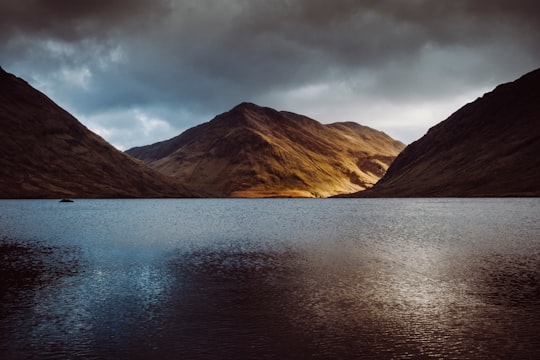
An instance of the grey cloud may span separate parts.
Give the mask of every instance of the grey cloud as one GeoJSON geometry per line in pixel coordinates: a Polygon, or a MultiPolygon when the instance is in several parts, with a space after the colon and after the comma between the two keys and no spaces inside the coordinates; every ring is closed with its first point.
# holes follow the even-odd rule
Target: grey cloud
{"type": "MultiPolygon", "coordinates": [[[[510,2],[501,0],[414,0],[405,2],[385,0],[285,0],[265,1],[173,0],[167,1],[123,0],[74,1],[64,0],[4,0],[0,20],[0,53],[3,67],[40,84],[57,100],[80,113],[97,116],[101,113],[118,113],[121,109],[146,108],[154,113],[160,109],[174,128],[184,128],[206,116],[223,111],[242,101],[260,101],[264,105],[279,107],[286,103],[278,93],[290,93],[321,84],[341,87],[339,92],[326,91],[323,98],[304,99],[302,108],[288,108],[299,113],[309,107],[309,102],[334,106],[344,100],[377,102],[379,98],[398,103],[436,101],[468,91],[472,88],[484,88],[513,78],[538,66],[540,62],[540,2],[520,0],[510,2]]],[[[103,116],[100,125],[105,121],[115,121],[113,116],[103,116]]],[[[112,127],[130,126],[120,122],[112,127]]]]}
{"type": "Polygon", "coordinates": [[[130,23],[135,19],[139,22],[146,20],[150,20],[155,16],[162,15],[166,8],[163,2],[159,1],[131,0],[82,0],[78,1],[64,0],[3,0],[0,16],[0,28],[4,37],[8,37],[19,34],[26,36],[34,36],[42,38],[52,37],[66,41],[77,41],[87,37],[98,37],[103,36],[116,27],[120,27],[130,23]]]}

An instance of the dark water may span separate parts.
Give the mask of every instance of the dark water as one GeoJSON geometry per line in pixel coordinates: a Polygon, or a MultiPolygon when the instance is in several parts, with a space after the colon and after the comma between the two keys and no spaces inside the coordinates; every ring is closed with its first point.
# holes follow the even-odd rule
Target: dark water
{"type": "Polygon", "coordinates": [[[478,359],[487,358],[540,359],[540,199],[391,199],[275,200],[80,200],[67,205],[51,200],[29,201],[0,201],[0,358],[122,358],[247,359],[420,358],[478,359]]]}

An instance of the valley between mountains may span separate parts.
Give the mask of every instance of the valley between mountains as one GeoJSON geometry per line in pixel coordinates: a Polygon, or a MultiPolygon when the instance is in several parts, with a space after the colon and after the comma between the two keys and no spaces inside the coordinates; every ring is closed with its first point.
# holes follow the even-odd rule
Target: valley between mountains
{"type": "Polygon", "coordinates": [[[208,121],[169,139],[154,144],[132,148],[123,153],[87,128],[71,115],[25,81],[0,69],[0,198],[97,198],[226,197],[461,197],[540,196],[540,68],[510,83],[504,84],[463,107],[431,129],[421,138],[408,146],[380,131],[352,122],[324,124],[302,115],[261,106],[251,103],[242,103],[208,121]]]}

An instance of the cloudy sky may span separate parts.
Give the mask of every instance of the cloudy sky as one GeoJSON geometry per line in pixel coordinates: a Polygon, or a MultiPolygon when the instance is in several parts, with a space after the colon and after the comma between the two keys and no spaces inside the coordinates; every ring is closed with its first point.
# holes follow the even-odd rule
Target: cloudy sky
{"type": "Polygon", "coordinates": [[[466,103],[472,101],[498,84],[510,81],[540,66],[540,0],[526,0],[233,0],[0,0],[0,65],[7,71],[24,78],[118,148],[123,149],[167,139],[193,126],[206,121],[244,101],[307,115],[322,122],[353,121],[379,129],[406,143],[421,137],[427,130],[466,103]]]}

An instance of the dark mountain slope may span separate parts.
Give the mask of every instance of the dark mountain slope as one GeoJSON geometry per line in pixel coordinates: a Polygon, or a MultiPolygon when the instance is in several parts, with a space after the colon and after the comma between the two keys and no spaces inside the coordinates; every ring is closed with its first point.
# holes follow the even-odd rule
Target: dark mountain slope
{"type": "Polygon", "coordinates": [[[0,198],[104,197],[181,197],[193,195],[182,184],[149,168],[142,163],[119,151],[85,127],[72,116],[23,80],[0,69],[0,198]]]}
{"type": "Polygon", "coordinates": [[[370,190],[356,196],[412,197],[447,196],[457,197],[494,196],[540,196],[540,68],[513,82],[501,85],[477,100],[464,106],[444,121],[430,129],[426,135],[406,148],[396,159],[383,178],[370,190]]]}
{"type": "Polygon", "coordinates": [[[289,112],[282,112],[248,103],[243,103],[205,123],[191,129],[172,139],[151,145],[130,149],[127,153],[144,161],[153,168],[176,178],[196,190],[209,192],[217,196],[270,197],[275,196],[322,197],[369,188],[382,176],[389,165],[404,145],[383,133],[355,123],[340,123],[325,125],[307,117],[289,112]]]}

